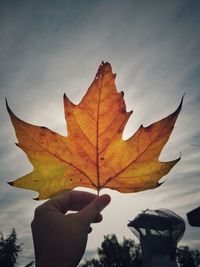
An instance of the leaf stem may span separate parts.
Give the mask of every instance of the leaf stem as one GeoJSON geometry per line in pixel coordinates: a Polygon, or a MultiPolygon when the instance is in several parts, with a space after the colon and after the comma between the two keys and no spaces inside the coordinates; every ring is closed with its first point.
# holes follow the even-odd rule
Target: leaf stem
{"type": "Polygon", "coordinates": [[[98,188],[97,188],[97,195],[98,197],[100,193],[100,189],[98,188]]]}

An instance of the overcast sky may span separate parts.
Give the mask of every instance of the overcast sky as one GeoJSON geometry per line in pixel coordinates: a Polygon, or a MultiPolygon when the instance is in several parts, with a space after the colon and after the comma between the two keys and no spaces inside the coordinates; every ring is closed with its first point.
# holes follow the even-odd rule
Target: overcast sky
{"type": "MultiPolygon", "coordinates": [[[[141,124],[145,126],[170,114],[176,109],[184,93],[186,93],[182,110],[170,139],[159,158],[165,161],[172,160],[182,155],[182,159],[164,179],[168,179],[163,185],[156,189],[133,194],[123,194],[109,190],[103,190],[112,196],[112,204],[103,212],[104,220],[101,224],[94,226],[88,242],[88,253],[100,246],[105,234],[116,233],[120,240],[124,236],[134,238],[133,234],[127,227],[128,220],[132,219],[144,209],[169,208],[184,218],[186,222],[186,213],[200,205],[200,105],[200,1],[191,0],[145,1],[108,0],[46,1],[21,0],[17,1],[0,0],[0,120],[1,124],[0,139],[0,231],[6,234],[15,226],[20,242],[24,242],[24,249],[20,261],[23,267],[33,255],[33,249],[30,229],[30,225],[35,207],[41,203],[33,200],[37,193],[11,187],[6,183],[31,171],[31,165],[22,151],[13,144],[17,141],[5,105],[5,96],[12,110],[22,119],[32,124],[43,125],[66,136],[62,97],[64,92],[75,104],[80,101],[93,79],[98,67],[102,60],[110,62],[114,73],[117,73],[116,83],[119,91],[124,90],[128,110],[134,110],[125,129],[124,138],[131,136],[141,124]]],[[[187,223],[186,232],[180,243],[200,249],[200,232],[198,228],[190,227],[187,223]]]]}

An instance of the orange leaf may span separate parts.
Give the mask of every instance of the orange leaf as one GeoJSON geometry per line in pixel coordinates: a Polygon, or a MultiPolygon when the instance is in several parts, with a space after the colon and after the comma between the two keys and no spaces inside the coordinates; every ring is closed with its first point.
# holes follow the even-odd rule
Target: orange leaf
{"type": "Polygon", "coordinates": [[[51,197],[64,190],[70,190],[79,186],[97,189],[98,193],[103,188],[109,188],[117,190],[121,192],[135,192],[157,187],[159,179],[168,173],[173,166],[178,162],[180,158],[169,162],[160,162],[158,159],[162,149],[169,138],[182,105],[182,101],[177,110],[167,117],[147,127],[141,126],[134,135],[127,140],[122,140],[122,134],[127,121],[133,112],[127,112],[123,97],[123,93],[118,93],[115,84],[115,76],[112,72],[111,67],[109,63],[102,63],[99,68],[94,80],[88,90],[86,94],[78,105],[74,105],[64,94],[64,102],[65,116],[67,123],[68,137],[62,136],[46,128],[29,124],[16,117],[7,104],[7,108],[14,126],[17,138],[19,143],[17,144],[26,154],[33,166],[32,172],[10,183],[11,185],[32,190],[39,192],[39,197],[36,199],[45,199],[51,197]]]}

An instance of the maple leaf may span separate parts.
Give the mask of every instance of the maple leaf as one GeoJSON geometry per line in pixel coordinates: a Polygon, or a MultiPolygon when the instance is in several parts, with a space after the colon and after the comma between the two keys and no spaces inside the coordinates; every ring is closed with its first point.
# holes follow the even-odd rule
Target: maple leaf
{"type": "Polygon", "coordinates": [[[127,140],[122,139],[123,130],[132,112],[127,112],[123,96],[123,92],[117,92],[115,84],[115,76],[112,72],[110,63],[102,63],[99,68],[94,80],[88,90],[86,94],[78,105],[73,104],[64,93],[64,104],[65,116],[67,123],[68,136],[63,136],[50,130],[43,126],[39,127],[25,122],[16,117],[7,104],[7,108],[14,127],[18,141],[18,145],[26,154],[33,166],[32,172],[9,183],[13,186],[32,190],[39,192],[38,199],[45,199],[51,197],[64,190],[70,190],[78,186],[91,188],[95,189],[99,192],[102,188],[108,188],[124,192],[135,192],[143,190],[156,188],[159,184],[158,182],[161,177],[167,174],[170,170],[180,159],[180,158],[167,162],[160,162],[158,159],[161,151],[169,138],[182,105],[182,101],[176,111],[167,117],[154,123],[147,127],[140,126],[136,133],[127,140]]]}

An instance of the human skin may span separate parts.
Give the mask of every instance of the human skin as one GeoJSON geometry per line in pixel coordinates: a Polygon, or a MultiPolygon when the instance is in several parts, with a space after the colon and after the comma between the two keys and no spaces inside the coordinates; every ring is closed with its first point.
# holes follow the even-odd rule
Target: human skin
{"type": "Polygon", "coordinates": [[[78,191],[70,191],[61,195],[51,199],[36,208],[34,218],[31,225],[35,252],[36,267],[74,267],[78,265],[85,251],[88,235],[92,230],[91,223],[97,223],[102,220],[102,216],[100,212],[108,205],[111,199],[109,195],[97,196],[88,192],[78,191]],[[68,211],[77,211],[74,213],[68,213],[68,211]]]}

